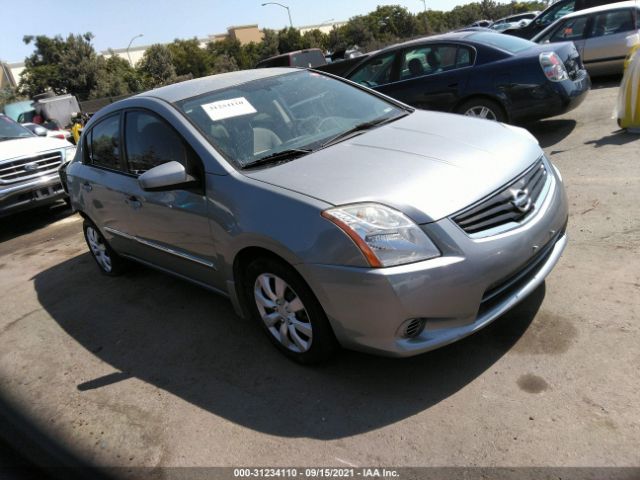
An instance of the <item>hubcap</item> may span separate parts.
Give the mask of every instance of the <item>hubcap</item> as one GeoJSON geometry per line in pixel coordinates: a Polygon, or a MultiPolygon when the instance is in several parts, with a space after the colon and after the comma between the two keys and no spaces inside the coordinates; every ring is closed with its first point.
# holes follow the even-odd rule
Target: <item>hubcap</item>
{"type": "Polygon", "coordinates": [[[497,119],[496,114],[489,108],[485,106],[478,106],[468,109],[465,113],[466,117],[467,116],[486,119],[496,121],[497,119]]]}
{"type": "Polygon", "coordinates": [[[111,272],[112,267],[111,260],[107,251],[106,246],[102,237],[93,227],[87,227],[86,233],[89,246],[93,255],[100,266],[102,268],[107,272],[111,272]]]}
{"type": "Polygon", "coordinates": [[[290,286],[282,279],[274,274],[264,273],[257,277],[254,287],[254,296],[258,310],[263,321],[272,335],[285,347],[293,352],[302,353],[308,351],[312,342],[312,326],[306,310],[300,298],[290,286]]]}

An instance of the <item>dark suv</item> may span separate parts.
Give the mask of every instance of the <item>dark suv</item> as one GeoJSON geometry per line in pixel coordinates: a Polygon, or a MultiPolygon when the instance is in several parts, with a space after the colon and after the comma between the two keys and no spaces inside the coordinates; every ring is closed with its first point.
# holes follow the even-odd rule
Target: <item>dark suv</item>
{"type": "Polygon", "coordinates": [[[546,9],[530,22],[527,26],[516,29],[505,30],[504,33],[527,39],[530,39],[557,20],[572,12],[607,4],[614,3],[621,0],[559,0],[546,9]]]}

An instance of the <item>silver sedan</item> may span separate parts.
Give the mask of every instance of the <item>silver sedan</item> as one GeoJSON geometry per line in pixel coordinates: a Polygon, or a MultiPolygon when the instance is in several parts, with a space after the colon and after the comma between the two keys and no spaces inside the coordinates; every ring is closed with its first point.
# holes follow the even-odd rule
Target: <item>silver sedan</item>
{"type": "Polygon", "coordinates": [[[282,68],[227,73],[161,88],[112,104],[95,115],[86,127],[75,158],[62,173],[73,206],[84,218],[85,238],[100,270],[107,275],[122,274],[131,260],[156,268],[229,297],[238,315],[254,319],[283,353],[306,364],[326,359],[340,346],[392,356],[416,355],[467,336],[502,315],[542,283],[560,257],[566,243],[567,202],[560,174],[526,130],[494,122],[448,114],[418,111],[364,87],[317,72],[282,68]]]}

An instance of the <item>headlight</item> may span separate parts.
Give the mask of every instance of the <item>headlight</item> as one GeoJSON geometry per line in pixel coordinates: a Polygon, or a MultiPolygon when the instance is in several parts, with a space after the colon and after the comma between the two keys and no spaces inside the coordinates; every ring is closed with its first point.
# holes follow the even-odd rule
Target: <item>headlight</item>
{"type": "Polygon", "coordinates": [[[362,203],[328,209],[321,214],[343,230],[356,244],[372,267],[386,267],[420,261],[440,256],[440,251],[427,236],[415,223],[402,213],[386,206],[373,203],[362,203]]]}
{"type": "Polygon", "coordinates": [[[77,147],[74,146],[65,148],[64,153],[64,157],[65,157],[64,161],[67,162],[72,161],[75,156],[77,147]]]}

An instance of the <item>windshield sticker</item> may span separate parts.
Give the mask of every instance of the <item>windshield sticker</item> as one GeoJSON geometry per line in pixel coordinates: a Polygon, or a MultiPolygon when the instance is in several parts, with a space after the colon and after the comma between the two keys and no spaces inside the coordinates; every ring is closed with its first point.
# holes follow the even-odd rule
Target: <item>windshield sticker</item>
{"type": "Polygon", "coordinates": [[[256,109],[251,105],[245,97],[239,97],[231,99],[224,100],[202,105],[203,110],[205,111],[211,120],[216,121],[239,116],[255,113],[257,113],[256,109]]]}

